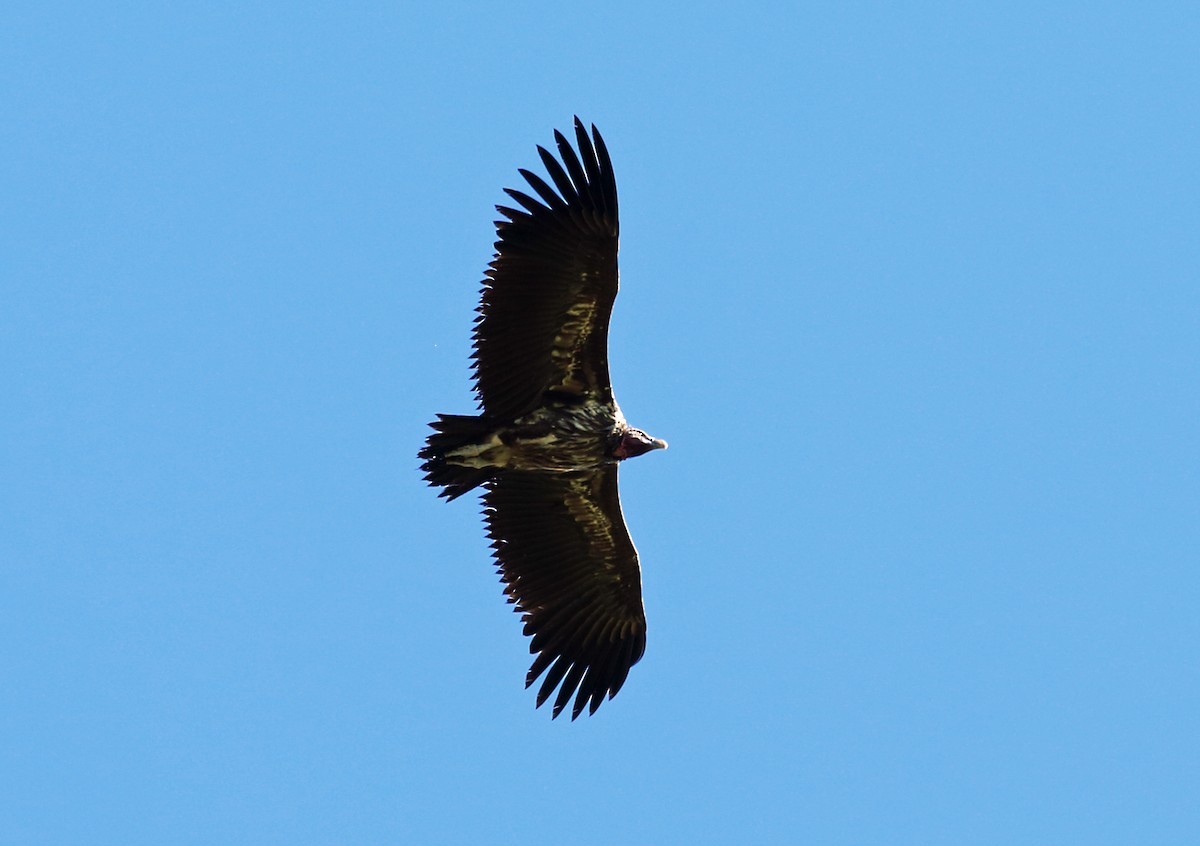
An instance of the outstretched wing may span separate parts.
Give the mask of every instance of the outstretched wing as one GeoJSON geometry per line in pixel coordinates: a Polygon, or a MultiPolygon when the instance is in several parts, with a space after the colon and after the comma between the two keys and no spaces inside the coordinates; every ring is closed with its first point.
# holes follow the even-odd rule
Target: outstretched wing
{"type": "Polygon", "coordinates": [[[529,170],[519,170],[538,197],[511,189],[505,191],[521,208],[496,207],[508,220],[497,221],[496,253],[486,276],[474,334],[473,366],[477,396],[485,413],[494,419],[512,420],[540,405],[547,390],[564,399],[592,396],[611,403],[607,353],[608,324],[617,290],[618,209],[615,180],[609,156],[599,132],[592,126],[592,142],[579,118],[574,119],[578,154],[560,132],[554,132],[561,163],[545,148],[537,147],[554,187],[529,170]]]}
{"type": "Polygon", "coordinates": [[[637,554],[624,523],[618,497],[616,465],[611,465],[592,471],[558,474],[509,471],[488,482],[484,512],[506,594],[523,615],[526,635],[533,638],[529,649],[537,656],[526,677],[527,688],[548,670],[536,696],[538,707],[558,688],[552,711],[555,718],[575,695],[571,719],[576,718],[586,705],[593,714],[605,698],[614,696],[645,649],[646,627],[637,554]]]}

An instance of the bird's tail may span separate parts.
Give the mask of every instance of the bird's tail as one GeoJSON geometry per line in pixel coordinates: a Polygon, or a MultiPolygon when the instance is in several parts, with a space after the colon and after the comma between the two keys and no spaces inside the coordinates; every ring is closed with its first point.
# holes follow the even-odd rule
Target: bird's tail
{"type": "Polygon", "coordinates": [[[491,431],[487,423],[483,418],[475,416],[438,414],[438,420],[429,424],[436,432],[429,436],[425,447],[417,454],[423,461],[421,469],[430,485],[444,488],[438,495],[451,500],[466,493],[490,478],[495,472],[495,468],[466,466],[448,461],[447,454],[464,447],[481,444],[491,431]]]}

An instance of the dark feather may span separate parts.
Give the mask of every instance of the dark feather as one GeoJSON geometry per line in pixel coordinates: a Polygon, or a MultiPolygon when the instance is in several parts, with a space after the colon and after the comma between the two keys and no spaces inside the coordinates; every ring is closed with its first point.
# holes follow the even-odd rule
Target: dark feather
{"type": "Polygon", "coordinates": [[[485,483],[485,515],[494,551],[506,589],[526,621],[526,634],[532,636],[531,651],[538,653],[526,680],[529,687],[549,668],[536,699],[541,705],[559,688],[552,712],[557,715],[575,694],[572,720],[587,706],[593,713],[605,696],[611,697],[620,689],[631,666],[641,658],[645,648],[646,627],[637,554],[624,523],[618,497],[616,465],[595,470],[566,473],[506,472],[485,483]]]}
{"type": "Polygon", "coordinates": [[[546,150],[539,150],[553,185],[529,171],[520,171],[537,197],[512,189],[506,192],[523,210],[498,207],[505,219],[497,222],[496,255],[487,273],[474,336],[473,365],[477,397],[489,418],[512,420],[538,406],[547,390],[611,402],[607,352],[608,325],[618,285],[617,252],[619,230],[615,179],[604,143],[593,126],[591,138],[576,118],[577,154],[561,133],[556,133],[561,165],[546,150]]]}

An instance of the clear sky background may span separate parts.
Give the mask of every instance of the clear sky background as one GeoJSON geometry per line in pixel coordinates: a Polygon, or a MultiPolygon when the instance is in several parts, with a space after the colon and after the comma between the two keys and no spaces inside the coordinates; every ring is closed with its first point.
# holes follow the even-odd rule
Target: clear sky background
{"type": "Polygon", "coordinates": [[[1193,3],[164,4],[20,4],[5,9],[0,43],[0,843],[11,844],[776,844],[1196,844],[1200,833],[1200,14],[1193,3]],[[447,505],[422,484],[415,455],[434,412],[468,412],[469,325],[493,239],[493,205],[576,112],[606,135],[622,200],[622,287],[612,329],[613,382],[628,417],[672,446],[623,467],[624,510],[642,557],[650,644],[623,691],[591,718],[552,721],[522,686],[528,646],[494,576],[474,496],[447,505]]]}

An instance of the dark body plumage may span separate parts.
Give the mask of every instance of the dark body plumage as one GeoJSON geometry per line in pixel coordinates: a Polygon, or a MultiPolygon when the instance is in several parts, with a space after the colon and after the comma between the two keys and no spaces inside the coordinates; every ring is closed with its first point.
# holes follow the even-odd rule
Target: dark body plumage
{"type": "Polygon", "coordinates": [[[473,371],[480,416],[440,415],[420,456],[426,479],[451,500],[482,484],[485,520],[507,596],[521,614],[536,657],[525,681],[528,687],[546,672],[536,700],[539,706],[557,690],[552,713],[556,717],[573,698],[572,719],[617,693],[644,651],[646,627],[637,554],[622,518],[617,487],[617,462],[667,445],[627,425],[614,399],[609,379],[606,335],[617,288],[618,207],[615,181],[607,149],[594,126],[591,137],[576,117],[577,153],[562,133],[555,132],[559,160],[541,146],[537,148],[554,187],[528,170],[519,170],[538,197],[506,189],[519,208],[498,207],[496,254],[487,272],[474,333],[473,371]]]}

